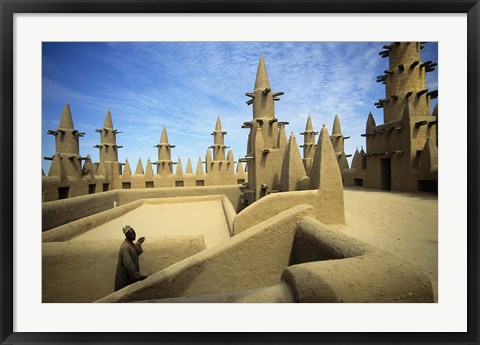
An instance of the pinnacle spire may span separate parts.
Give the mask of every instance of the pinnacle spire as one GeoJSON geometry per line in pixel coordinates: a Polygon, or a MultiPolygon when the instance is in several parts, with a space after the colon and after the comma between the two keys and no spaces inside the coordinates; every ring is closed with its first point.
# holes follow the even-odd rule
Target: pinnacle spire
{"type": "Polygon", "coordinates": [[[168,143],[168,138],[165,126],[162,129],[160,140],[160,144],[168,144],[169,142],[168,143]]]}
{"type": "Polygon", "coordinates": [[[352,157],[351,169],[361,169],[362,165],[362,158],[360,152],[358,151],[358,147],[357,147],[355,152],[353,158],[352,157]]]}
{"type": "Polygon", "coordinates": [[[238,162],[237,164],[237,168],[236,173],[239,174],[243,173],[244,171],[242,163],[239,158],[237,161],[238,162]]]}
{"type": "Polygon", "coordinates": [[[208,172],[210,163],[211,163],[213,159],[212,160],[212,155],[209,149],[207,149],[206,154],[206,159],[205,159],[207,164],[206,171],[207,169],[207,174],[208,172]]]}
{"type": "Polygon", "coordinates": [[[339,167],[327,128],[323,124],[319,137],[311,170],[311,175],[310,186],[312,189],[329,190],[337,190],[342,191],[343,189],[342,179],[339,167]]]}
{"type": "Polygon", "coordinates": [[[260,89],[270,88],[270,85],[266,67],[263,55],[261,55],[257,70],[256,78],[255,82],[254,89],[257,89],[262,88],[260,89]]]}
{"type": "Polygon", "coordinates": [[[348,161],[344,152],[343,151],[339,158],[339,165],[341,170],[349,169],[349,166],[348,161]]]}
{"type": "Polygon", "coordinates": [[[339,135],[341,134],[341,130],[340,121],[338,116],[336,113],[334,120],[332,132],[332,135],[339,135]]]}
{"type": "Polygon", "coordinates": [[[196,174],[198,175],[202,175],[204,174],[203,170],[203,166],[200,156],[197,163],[196,174]]]}
{"type": "Polygon", "coordinates": [[[57,176],[61,178],[65,175],[65,170],[63,164],[62,165],[60,154],[55,154],[48,173],[48,176],[57,176]]]}
{"type": "Polygon", "coordinates": [[[222,131],[221,123],[220,118],[218,115],[216,122],[215,131],[222,131]]]}
{"type": "Polygon", "coordinates": [[[308,131],[313,131],[313,127],[312,120],[310,114],[308,114],[307,123],[306,121],[306,126],[305,130],[308,131]]]}
{"type": "Polygon", "coordinates": [[[106,128],[113,128],[113,124],[111,115],[110,108],[108,108],[108,110],[106,114],[103,127],[106,128]]]}
{"type": "Polygon", "coordinates": [[[189,174],[193,174],[192,166],[190,158],[188,158],[186,169],[186,173],[189,174]]]}
{"type": "Polygon", "coordinates": [[[290,191],[294,191],[299,189],[300,180],[301,181],[307,178],[302,160],[297,142],[294,133],[292,132],[288,141],[287,147],[284,154],[281,173],[281,187],[283,192],[290,191]]]}
{"type": "Polygon", "coordinates": [[[68,129],[74,129],[72,117],[70,107],[68,103],[67,102],[64,106],[59,125],[59,128],[68,129]]]}
{"type": "Polygon", "coordinates": [[[135,175],[143,175],[144,173],[143,165],[141,159],[142,158],[139,158],[137,164],[135,172],[135,175]]]}
{"type": "Polygon", "coordinates": [[[146,165],[145,176],[149,178],[153,178],[153,170],[150,158],[148,158],[147,161],[146,165]]]}
{"type": "Polygon", "coordinates": [[[177,176],[182,176],[183,174],[183,169],[180,157],[179,157],[177,162],[176,173],[177,176]]]}
{"type": "Polygon", "coordinates": [[[127,157],[125,160],[123,172],[122,176],[123,175],[124,176],[131,176],[131,170],[128,159],[127,157]]]}
{"type": "Polygon", "coordinates": [[[227,154],[227,158],[226,160],[231,162],[232,163],[234,162],[234,158],[233,151],[231,150],[229,150],[227,154]]]}
{"type": "Polygon", "coordinates": [[[370,112],[367,119],[366,126],[366,132],[369,132],[372,128],[376,126],[375,120],[372,113],[370,112]]]}

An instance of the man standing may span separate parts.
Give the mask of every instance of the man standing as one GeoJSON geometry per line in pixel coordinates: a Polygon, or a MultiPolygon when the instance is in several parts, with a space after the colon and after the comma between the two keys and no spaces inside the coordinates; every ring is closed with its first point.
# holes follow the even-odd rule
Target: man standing
{"type": "Polygon", "coordinates": [[[140,274],[138,257],[143,251],[141,246],[145,239],[145,237],[141,237],[134,245],[133,241],[136,239],[136,234],[133,228],[126,224],[122,229],[125,236],[125,239],[120,247],[117,265],[114,291],[116,291],[135,282],[145,279],[147,277],[140,274]]]}

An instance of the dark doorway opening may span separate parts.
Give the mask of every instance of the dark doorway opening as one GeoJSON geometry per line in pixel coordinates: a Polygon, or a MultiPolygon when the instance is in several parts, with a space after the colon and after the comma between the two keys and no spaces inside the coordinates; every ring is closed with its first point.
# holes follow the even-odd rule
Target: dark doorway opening
{"type": "Polygon", "coordinates": [[[391,160],[392,159],[389,158],[385,159],[381,159],[381,189],[384,190],[391,190],[391,160]]]}
{"type": "Polygon", "coordinates": [[[354,179],[354,186],[358,186],[363,187],[363,179],[355,178],[354,179]]]}
{"type": "Polygon", "coordinates": [[[69,197],[69,187],[62,187],[58,188],[58,199],[65,199],[69,197]]]}
{"type": "Polygon", "coordinates": [[[438,182],[434,180],[418,180],[417,183],[417,191],[421,192],[438,193],[438,182]]]}

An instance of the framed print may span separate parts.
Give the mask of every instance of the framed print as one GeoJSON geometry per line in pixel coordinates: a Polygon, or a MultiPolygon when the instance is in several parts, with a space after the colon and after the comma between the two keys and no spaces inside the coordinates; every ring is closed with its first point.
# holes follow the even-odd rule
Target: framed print
{"type": "Polygon", "coordinates": [[[142,2],[1,1],[1,6],[2,202],[2,343],[268,343],[368,344],[392,342],[478,344],[478,21],[478,1],[367,1],[317,1],[302,3],[280,1],[142,2]]]}

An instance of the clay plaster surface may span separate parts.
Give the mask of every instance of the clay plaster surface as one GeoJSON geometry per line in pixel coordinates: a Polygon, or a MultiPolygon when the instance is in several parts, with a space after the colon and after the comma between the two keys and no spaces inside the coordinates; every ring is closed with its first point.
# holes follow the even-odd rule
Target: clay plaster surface
{"type": "Polygon", "coordinates": [[[90,230],[83,234],[72,239],[71,241],[83,241],[118,240],[120,243],[124,237],[121,231],[123,225],[128,224],[136,230],[137,238],[145,236],[147,240],[165,237],[170,237],[200,235],[204,236],[205,244],[207,248],[214,246],[226,240],[230,237],[221,199],[197,202],[162,204],[145,204],[115,219],[90,230]]]}
{"type": "Polygon", "coordinates": [[[332,228],[338,229],[345,234],[353,237],[396,255],[409,262],[420,267],[432,282],[436,302],[438,298],[438,201],[437,196],[426,194],[395,193],[352,188],[344,190],[345,215],[346,225],[332,224],[332,228]]]}

